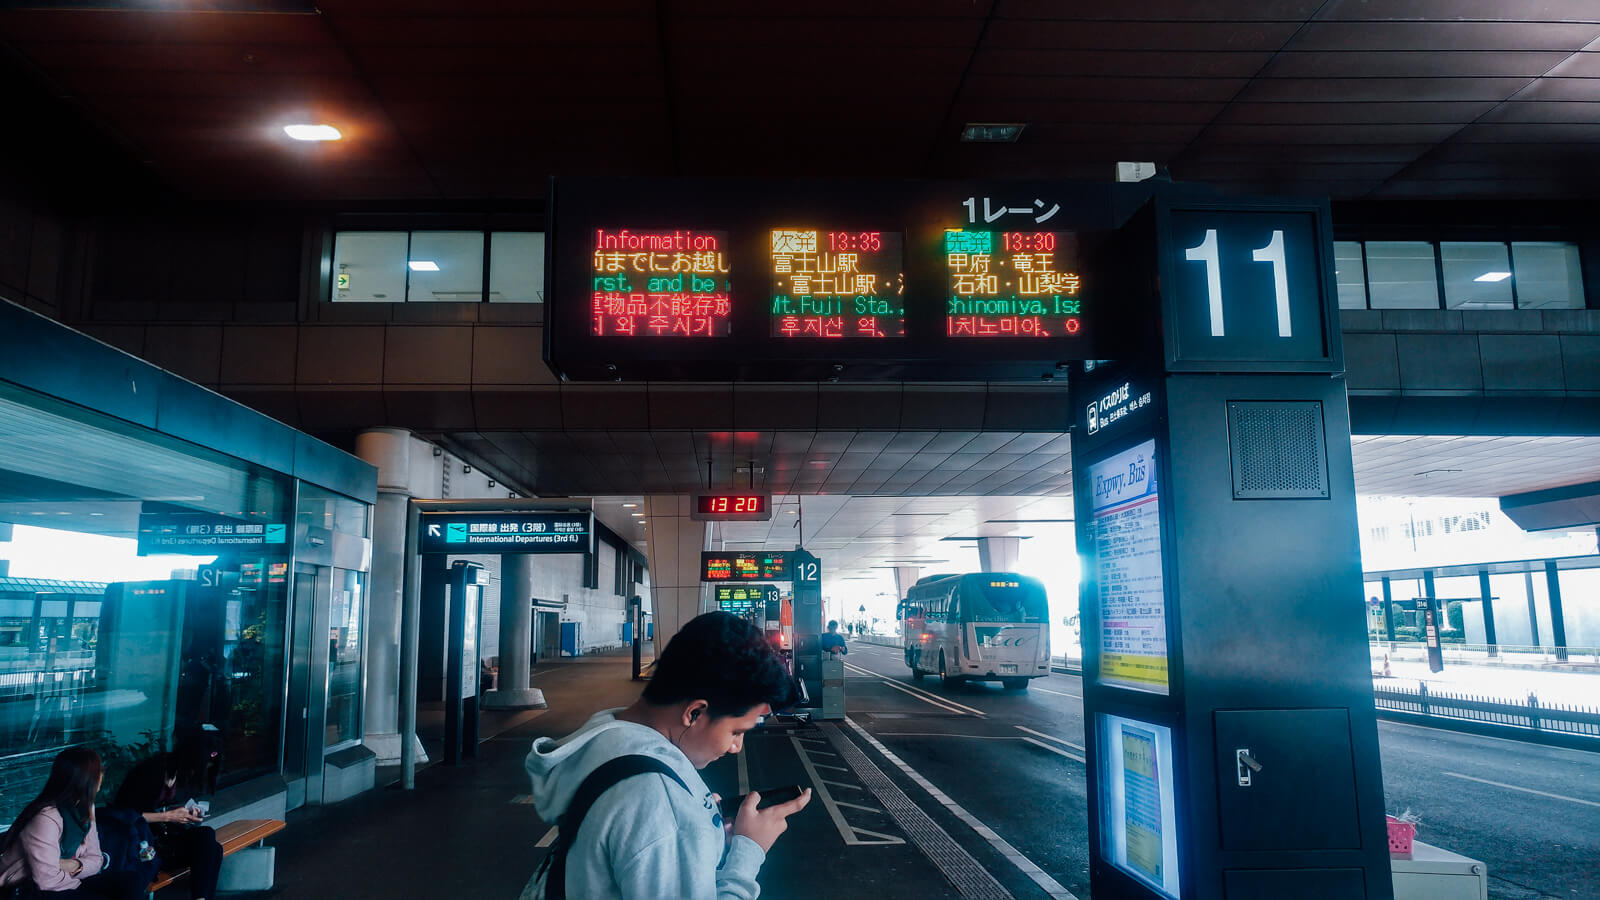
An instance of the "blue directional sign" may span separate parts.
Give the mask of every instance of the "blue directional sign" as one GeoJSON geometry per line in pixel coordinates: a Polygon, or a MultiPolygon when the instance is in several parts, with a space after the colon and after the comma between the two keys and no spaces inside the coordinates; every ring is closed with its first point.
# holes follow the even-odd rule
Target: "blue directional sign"
{"type": "Polygon", "coordinates": [[[139,522],[138,555],[166,553],[252,551],[287,545],[289,532],[288,523],[244,520],[198,512],[153,512],[141,514],[139,522]]]}
{"type": "Polygon", "coordinates": [[[592,513],[531,511],[514,513],[424,513],[421,518],[422,529],[419,548],[421,553],[585,553],[591,551],[594,532],[592,513]]]}

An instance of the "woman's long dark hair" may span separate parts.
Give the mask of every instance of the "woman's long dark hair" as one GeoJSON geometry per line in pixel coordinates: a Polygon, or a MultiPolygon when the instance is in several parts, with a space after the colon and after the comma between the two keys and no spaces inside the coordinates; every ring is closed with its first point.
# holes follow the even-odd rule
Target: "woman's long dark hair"
{"type": "Polygon", "coordinates": [[[64,818],[71,811],[82,821],[89,821],[93,813],[95,797],[102,773],[102,760],[95,751],[82,747],[64,749],[55,757],[50,774],[39,795],[23,809],[6,835],[7,841],[20,834],[23,828],[45,807],[55,806],[64,818]]]}

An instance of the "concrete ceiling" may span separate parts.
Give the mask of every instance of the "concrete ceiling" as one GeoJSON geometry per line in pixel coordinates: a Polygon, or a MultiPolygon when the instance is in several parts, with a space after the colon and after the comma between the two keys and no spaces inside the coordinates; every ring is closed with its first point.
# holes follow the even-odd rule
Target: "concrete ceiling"
{"type": "Polygon", "coordinates": [[[773,5],[723,0],[596,0],[582,4],[488,0],[226,0],[184,5],[137,1],[11,4],[0,16],[0,42],[57,97],[133,158],[188,195],[325,207],[361,200],[543,198],[550,174],[1110,177],[1115,160],[1153,160],[1181,179],[1210,182],[1230,191],[1325,193],[1337,198],[1431,196],[1568,196],[1600,188],[1592,160],[1600,119],[1600,4],[1585,0],[888,0],[773,5]],[[329,122],[345,132],[337,145],[294,145],[280,127],[294,121],[329,122]],[[1017,143],[975,144],[958,140],[966,123],[1026,123],[1017,143]]]}

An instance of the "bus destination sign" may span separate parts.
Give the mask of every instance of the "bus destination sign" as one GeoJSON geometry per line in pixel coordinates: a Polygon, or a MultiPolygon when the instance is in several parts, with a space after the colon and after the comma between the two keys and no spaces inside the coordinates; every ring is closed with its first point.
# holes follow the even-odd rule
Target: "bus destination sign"
{"type": "Polygon", "coordinates": [[[702,555],[702,582],[732,582],[791,581],[790,554],[785,551],[763,552],[739,552],[735,553],[704,551],[702,555]]]}

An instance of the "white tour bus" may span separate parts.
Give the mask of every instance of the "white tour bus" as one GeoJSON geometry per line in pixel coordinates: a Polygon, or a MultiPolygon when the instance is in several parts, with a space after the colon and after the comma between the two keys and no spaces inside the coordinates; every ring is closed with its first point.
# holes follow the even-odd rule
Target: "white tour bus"
{"type": "Polygon", "coordinates": [[[998,680],[1008,689],[1025,689],[1030,678],[1048,676],[1050,661],[1049,622],[1046,593],[1039,579],[1012,573],[976,573],[959,575],[932,576],[919,580],[900,604],[897,616],[902,620],[905,660],[917,681],[927,674],[938,674],[947,685],[966,680],[998,680]]]}

